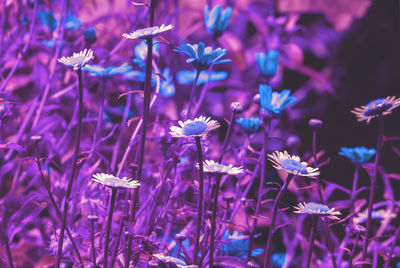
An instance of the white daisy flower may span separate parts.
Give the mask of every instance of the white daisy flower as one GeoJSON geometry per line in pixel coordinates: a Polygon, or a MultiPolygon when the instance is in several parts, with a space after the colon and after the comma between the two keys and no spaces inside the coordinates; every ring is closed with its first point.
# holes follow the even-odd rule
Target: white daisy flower
{"type": "Polygon", "coordinates": [[[145,39],[149,38],[154,37],[162,33],[172,29],[173,27],[171,24],[167,26],[163,24],[164,25],[146,28],[140,29],[133,32],[129,34],[124,33],[122,36],[129,39],[136,39],[140,38],[141,39],[145,39]]]}
{"type": "Polygon", "coordinates": [[[96,182],[100,183],[108,187],[116,189],[129,188],[134,189],[132,188],[137,188],[141,185],[140,184],[137,180],[127,180],[126,176],[121,179],[110,174],[102,173],[96,173],[98,174],[94,174],[92,180],[96,182]]]}
{"type": "Polygon", "coordinates": [[[62,63],[67,66],[72,67],[73,67],[74,70],[77,70],[81,68],[87,64],[90,60],[94,58],[93,53],[93,52],[90,48],[89,50],[85,49],[85,50],[78,53],[73,53],[73,56],[69,57],[63,57],[60,59],[57,60],[61,63],[62,63]]]}
{"type": "Polygon", "coordinates": [[[400,98],[397,98],[393,96],[389,96],[385,98],[380,98],[372,101],[370,102],[366,105],[359,107],[356,108],[352,111],[351,112],[356,115],[357,119],[357,121],[365,121],[369,123],[371,119],[372,119],[379,116],[380,114],[385,115],[391,114],[392,110],[400,106],[400,98]]]}
{"type": "Polygon", "coordinates": [[[189,119],[184,122],[180,121],[178,123],[181,127],[173,126],[170,129],[170,133],[172,137],[191,137],[202,136],[206,135],[209,131],[213,130],[219,127],[219,125],[217,121],[201,116],[193,120],[189,119]]]}
{"type": "Polygon", "coordinates": [[[319,203],[311,202],[307,203],[303,202],[305,203],[300,203],[296,206],[293,208],[297,209],[293,213],[298,213],[311,215],[315,215],[327,217],[330,219],[335,220],[339,220],[338,216],[336,215],[341,215],[340,211],[335,211],[335,208],[330,208],[327,206],[319,203]]]}
{"type": "Polygon", "coordinates": [[[299,176],[312,177],[317,177],[320,173],[317,168],[308,167],[308,163],[304,162],[301,162],[300,157],[296,156],[290,156],[286,151],[282,152],[276,151],[273,153],[268,155],[275,168],[279,170],[283,170],[288,173],[299,176]]]}
{"type": "MultiPolygon", "coordinates": [[[[224,175],[236,175],[242,173],[243,173],[243,171],[242,167],[233,167],[233,165],[232,164],[226,165],[221,164],[216,162],[212,160],[206,160],[203,162],[203,166],[204,172],[209,173],[216,173],[224,175]]],[[[198,169],[199,168],[199,164],[197,163],[196,165],[198,169]]]]}

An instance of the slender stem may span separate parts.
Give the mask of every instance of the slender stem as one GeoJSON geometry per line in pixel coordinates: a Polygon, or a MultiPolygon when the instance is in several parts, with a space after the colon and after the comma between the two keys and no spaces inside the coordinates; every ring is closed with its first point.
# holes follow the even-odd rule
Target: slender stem
{"type": "MultiPolygon", "coordinates": [[[[344,238],[340,247],[341,249],[338,256],[338,261],[336,262],[340,265],[342,261],[343,256],[344,252],[343,248],[345,248],[348,243],[350,238],[351,238],[351,227],[353,224],[352,217],[350,217],[346,229],[346,233],[344,238]]],[[[349,211],[353,209],[354,202],[356,198],[356,194],[358,183],[359,172],[360,166],[356,164],[353,179],[352,191],[350,197],[349,211]]]]}
{"type": "MultiPolygon", "coordinates": [[[[39,154],[38,142],[36,140],[34,143],[36,158],[36,162],[40,173],[40,177],[44,186],[45,187],[48,194],[50,200],[56,212],[57,216],[61,221],[62,219],[62,215],[53,195],[51,191],[51,187],[49,182],[46,181],[42,167],[39,154]]],[[[83,264],[83,260],[80,254],[79,250],[73,237],[67,225],[66,226],[66,231],[69,238],[71,242],[73,248],[77,256],[80,263],[81,264],[83,264]]]]}
{"type": "Polygon", "coordinates": [[[66,194],[64,202],[64,205],[62,221],[59,240],[58,246],[57,259],[56,267],[59,268],[61,263],[62,251],[64,235],[66,224],[69,205],[69,201],[72,189],[73,181],[74,181],[75,173],[77,173],[77,162],[79,154],[80,143],[81,133],[81,129],[83,113],[83,93],[82,72],[79,68],[77,72],[78,73],[79,87],[78,86],[79,93],[78,99],[79,104],[78,121],[76,132],[76,136],[74,154],[73,164],[71,174],[69,180],[66,194]]]}
{"type": "Polygon", "coordinates": [[[392,258],[397,241],[399,239],[400,235],[400,227],[399,225],[395,233],[394,238],[389,254],[386,262],[384,268],[389,268],[390,263],[392,258]]]}
{"type": "MultiPolygon", "coordinates": [[[[152,62],[153,38],[151,37],[146,39],[147,43],[148,52],[147,56],[146,69],[146,73],[144,89],[143,115],[142,133],[140,143],[140,150],[138,164],[138,175],[137,177],[138,181],[141,181],[143,167],[144,153],[145,147],[147,126],[149,119],[149,114],[151,91],[152,62]]],[[[130,258],[130,254],[132,247],[133,237],[131,234],[128,239],[128,243],[125,263],[125,267],[129,267],[130,258]]],[[[133,205],[132,208],[130,222],[134,222],[135,219],[136,205],[133,205]]],[[[137,187],[135,190],[135,204],[137,204],[139,191],[137,187]]],[[[154,12],[154,8],[150,7],[150,11],[154,12]]],[[[153,1],[151,1],[151,5],[153,5],[153,1]]]]}
{"type": "Polygon", "coordinates": [[[209,86],[211,82],[211,76],[213,68],[213,66],[211,66],[208,71],[208,79],[206,83],[204,85],[201,90],[200,95],[196,104],[193,111],[193,115],[191,116],[195,117],[201,106],[203,102],[207,92],[208,92],[209,86]]]}
{"type": "MultiPolygon", "coordinates": [[[[317,162],[317,128],[314,127],[313,130],[313,155],[314,163],[315,167],[318,167],[317,162]]],[[[324,203],[322,192],[322,189],[321,180],[319,176],[317,176],[318,193],[319,197],[321,203],[324,203]]]]}
{"type": "Polygon", "coordinates": [[[218,200],[219,190],[220,188],[221,174],[217,174],[215,177],[216,183],[215,189],[216,189],[214,196],[213,208],[212,215],[211,227],[210,244],[209,264],[209,267],[212,268],[214,267],[213,261],[214,259],[214,251],[215,235],[217,210],[218,200]]]}
{"type": "Polygon", "coordinates": [[[7,230],[4,230],[3,239],[4,241],[7,254],[8,261],[9,265],[10,268],[14,268],[15,267],[14,264],[12,255],[10,246],[9,239],[7,232],[7,230]]]}
{"type": "Polygon", "coordinates": [[[267,159],[266,150],[268,135],[269,130],[272,118],[264,118],[263,137],[263,144],[260,158],[262,162],[260,179],[258,197],[257,195],[257,200],[254,218],[253,222],[253,226],[251,228],[249,238],[249,246],[247,256],[247,261],[250,261],[253,244],[254,234],[257,224],[258,219],[258,215],[261,205],[263,190],[263,184],[266,172],[266,165],[267,159]]]}
{"type": "Polygon", "coordinates": [[[349,264],[348,268],[352,268],[353,266],[353,258],[355,253],[355,249],[356,250],[360,235],[360,233],[357,233],[356,237],[351,253],[349,260],[349,264]]]}
{"type": "Polygon", "coordinates": [[[235,123],[235,119],[237,112],[236,110],[233,110],[231,116],[230,121],[227,132],[225,136],[224,141],[222,146],[222,150],[220,156],[218,160],[218,163],[221,163],[222,160],[227,146],[234,128],[235,123]]]}
{"type": "Polygon", "coordinates": [[[264,268],[270,267],[269,266],[269,264],[271,252],[271,248],[272,238],[274,230],[276,219],[278,208],[279,203],[287,189],[290,182],[294,175],[292,174],[288,174],[287,178],[280,190],[276,198],[275,199],[273,207],[273,211],[270,223],[269,231],[266,249],[265,253],[264,268]]]}
{"type": "Polygon", "coordinates": [[[369,201],[368,208],[368,215],[367,220],[365,237],[364,242],[362,254],[362,261],[365,261],[367,257],[368,248],[369,240],[371,232],[372,218],[372,214],[376,183],[378,168],[380,157],[382,144],[384,128],[383,114],[380,114],[378,118],[378,135],[376,153],[375,159],[373,176],[371,178],[371,185],[369,198],[368,203],[369,201]]]}
{"type": "Polygon", "coordinates": [[[204,178],[203,161],[203,157],[201,143],[200,137],[195,137],[197,150],[198,154],[199,172],[199,190],[198,209],[197,222],[196,229],[195,244],[194,257],[193,255],[194,260],[194,264],[197,264],[198,258],[199,243],[200,237],[200,233],[202,221],[203,204],[204,186],[204,178]]]}
{"type": "Polygon", "coordinates": [[[314,245],[314,241],[316,236],[317,225],[318,221],[318,215],[312,215],[312,223],[311,230],[309,238],[309,245],[307,253],[307,260],[304,267],[307,268],[309,268],[311,263],[312,254],[312,250],[314,245]]]}
{"type": "Polygon", "coordinates": [[[103,267],[106,268],[107,268],[108,262],[108,254],[110,235],[111,231],[112,219],[113,212],[116,199],[117,192],[117,188],[112,188],[112,192],[110,202],[109,212],[108,214],[107,225],[105,241],[104,256],[103,263],[103,267]]]}
{"type": "Polygon", "coordinates": [[[196,69],[196,72],[195,79],[193,83],[189,100],[189,102],[185,117],[185,119],[190,118],[191,118],[190,113],[191,108],[192,104],[196,89],[197,84],[201,71],[196,69]]]}
{"type": "Polygon", "coordinates": [[[92,256],[92,260],[94,267],[98,266],[96,264],[96,258],[95,241],[95,230],[94,221],[92,220],[90,221],[91,225],[91,246],[92,256]]]}

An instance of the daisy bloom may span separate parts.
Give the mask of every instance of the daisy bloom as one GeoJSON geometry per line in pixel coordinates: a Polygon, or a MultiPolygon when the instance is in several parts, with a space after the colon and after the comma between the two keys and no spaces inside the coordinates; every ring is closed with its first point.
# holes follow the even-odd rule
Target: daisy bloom
{"type": "Polygon", "coordinates": [[[98,174],[94,174],[92,180],[96,182],[100,183],[108,187],[115,189],[130,188],[130,189],[137,188],[141,185],[140,184],[137,180],[127,180],[126,176],[121,179],[111,174],[101,173],[96,173],[98,174]]]}
{"type": "Polygon", "coordinates": [[[78,53],[73,53],[73,56],[69,57],[63,57],[60,59],[57,60],[61,63],[62,63],[67,66],[72,67],[73,67],[74,70],[77,70],[81,68],[87,64],[90,60],[94,58],[93,53],[94,52],[90,49],[85,49],[85,50],[78,53]]]}
{"type": "Polygon", "coordinates": [[[163,24],[161,26],[157,26],[146,28],[140,29],[133,32],[129,34],[124,33],[122,36],[129,39],[146,39],[154,37],[162,33],[172,29],[173,27],[171,24],[167,26],[163,24]]]}
{"type": "MultiPolygon", "coordinates": [[[[205,160],[203,163],[204,172],[208,173],[212,173],[216,174],[217,173],[223,175],[236,175],[242,173],[243,173],[243,171],[242,167],[233,167],[233,165],[232,164],[226,165],[221,164],[216,162],[212,160],[205,160]]],[[[197,168],[199,168],[199,164],[196,164],[197,168]]]]}
{"type": "Polygon", "coordinates": [[[315,215],[327,217],[330,219],[335,220],[339,220],[338,216],[336,215],[341,215],[340,211],[335,211],[335,209],[319,203],[311,202],[307,203],[303,202],[305,203],[300,203],[296,206],[293,208],[297,209],[293,213],[298,213],[311,215],[315,215]]]}
{"type": "Polygon", "coordinates": [[[363,146],[351,148],[346,147],[342,147],[340,153],[339,151],[339,155],[347,157],[350,160],[355,164],[362,164],[368,162],[376,154],[376,150],[372,148],[373,149],[369,149],[363,146]]]}
{"type": "Polygon", "coordinates": [[[364,106],[358,107],[351,111],[352,113],[356,115],[357,119],[357,121],[365,121],[369,123],[371,119],[372,119],[379,116],[380,114],[385,115],[391,114],[392,110],[397,107],[400,106],[400,98],[396,99],[396,97],[394,96],[389,96],[385,98],[380,98],[372,101],[368,103],[368,104],[364,106]]]}
{"type": "Polygon", "coordinates": [[[282,152],[276,151],[273,153],[268,155],[275,168],[278,170],[283,170],[288,173],[299,176],[312,177],[317,177],[320,173],[318,168],[307,167],[309,165],[305,162],[301,162],[300,157],[296,156],[292,156],[287,153],[287,151],[282,152]]]}
{"type": "Polygon", "coordinates": [[[172,137],[197,137],[206,135],[209,131],[213,130],[219,127],[219,125],[217,121],[201,116],[193,120],[189,119],[184,122],[180,121],[178,123],[181,127],[173,126],[170,129],[170,133],[172,137]]]}
{"type": "Polygon", "coordinates": [[[269,85],[264,84],[260,84],[259,89],[259,99],[260,105],[262,109],[261,110],[263,115],[268,116],[274,118],[278,117],[285,108],[297,101],[296,97],[290,96],[291,92],[290,90],[286,89],[281,92],[277,92],[273,91],[269,85]]]}
{"type": "MultiPolygon", "coordinates": [[[[372,213],[371,218],[374,220],[380,221],[386,219],[395,218],[397,215],[393,213],[389,210],[381,209],[377,210],[373,210],[372,213]]],[[[353,222],[356,224],[361,224],[365,222],[366,222],[368,215],[368,211],[367,209],[362,212],[359,212],[356,217],[353,218],[353,222]]]]}

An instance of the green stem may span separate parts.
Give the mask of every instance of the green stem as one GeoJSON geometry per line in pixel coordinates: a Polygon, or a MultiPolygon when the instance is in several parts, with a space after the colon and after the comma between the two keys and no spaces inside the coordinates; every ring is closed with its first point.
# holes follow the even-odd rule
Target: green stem
{"type": "Polygon", "coordinates": [[[213,208],[212,215],[211,227],[210,246],[209,263],[209,267],[212,268],[214,267],[214,262],[213,264],[214,258],[215,239],[216,221],[217,212],[218,200],[219,190],[220,188],[221,174],[217,174],[215,177],[216,183],[215,189],[216,189],[214,196],[213,208]]]}
{"type": "Polygon", "coordinates": [[[107,227],[106,231],[105,244],[104,254],[103,267],[106,268],[107,268],[108,262],[108,254],[110,235],[111,231],[112,219],[113,212],[116,199],[117,192],[117,188],[112,188],[112,192],[111,197],[109,210],[107,222],[107,227]]]}
{"type": "Polygon", "coordinates": [[[285,182],[281,188],[276,198],[275,199],[273,207],[273,212],[270,223],[267,245],[265,252],[264,268],[270,267],[269,266],[269,264],[271,252],[271,248],[272,238],[275,226],[276,219],[278,208],[279,203],[287,189],[290,182],[294,175],[289,173],[285,182]]]}
{"type": "Polygon", "coordinates": [[[98,266],[96,264],[96,258],[95,241],[95,230],[94,221],[90,221],[91,223],[91,246],[92,256],[92,260],[94,267],[98,266]]]}
{"type": "Polygon", "coordinates": [[[372,214],[374,198],[376,187],[376,181],[381,151],[383,137],[384,127],[383,114],[380,114],[378,118],[378,135],[376,153],[375,159],[373,176],[371,178],[371,185],[369,198],[368,203],[369,201],[368,208],[368,213],[364,243],[362,253],[362,261],[365,261],[367,256],[369,240],[371,233],[372,218],[372,214]]]}
{"type": "MultiPolygon", "coordinates": [[[[51,187],[49,182],[47,182],[45,178],[40,160],[39,152],[38,143],[36,140],[34,143],[36,158],[36,162],[40,173],[40,177],[44,186],[45,187],[48,194],[50,200],[56,212],[57,216],[60,220],[62,219],[62,215],[60,211],[53,195],[51,191],[51,187]]],[[[72,235],[67,225],[66,227],[66,231],[69,238],[71,242],[73,248],[78,258],[79,262],[83,265],[83,260],[79,252],[79,250],[72,235]]]]}
{"type": "Polygon", "coordinates": [[[357,233],[356,237],[351,253],[349,260],[349,267],[347,268],[352,268],[353,266],[353,258],[355,253],[355,249],[356,250],[360,235],[360,233],[357,233]]]}
{"type": "Polygon", "coordinates": [[[317,225],[318,221],[318,215],[312,215],[312,223],[311,230],[309,238],[309,245],[307,253],[307,260],[304,267],[307,268],[309,268],[311,263],[312,254],[312,250],[314,245],[314,241],[316,236],[317,225]]]}
{"type": "MultiPolygon", "coordinates": [[[[138,174],[137,178],[140,183],[142,175],[143,168],[144,154],[146,138],[147,125],[149,120],[149,112],[151,92],[152,63],[153,39],[151,36],[150,38],[146,39],[147,43],[148,52],[147,56],[146,69],[146,73],[144,89],[143,115],[143,121],[141,138],[140,143],[140,150],[138,164],[138,174]]],[[[132,224],[135,220],[136,207],[138,200],[139,188],[136,188],[135,191],[134,203],[132,207],[130,221],[132,224]]],[[[125,267],[128,268],[130,260],[130,254],[132,247],[133,237],[131,234],[128,239],[128,243],[125,261],[125,267]]],[[[152,10],[151,6],[149,10],[152,10]]],[[[150,2],[153,4],[153,1],[150,2]]]]}
{"type": "Polygon", "coordinates": [[[193,255],[194,261],[194,263],[197,264],[198,258],[199,243],[202,219],[203,206],[204,184],[204,178],[203,161],[203,157],[201,143],[200,137],[196,136],[198,137],[195,137],[198,156],[199,170],[199,190],[198,207],[197,224],[196,229],[195,244],[194,257],[193,255]]]}
{"type": "Polygon", "coordinates": [[[78,121],[76,132],[76,136],[73,163],[71,175],[69,179],[67,190],[64,202],[64,205],[62,221],[59,240],[58,247],[56,267],[59,268],[61,264],[62,250],[67,217],[69,205],[69,201],[72,189],[73,182],[75,177],[75,173],[77,173],[77,162],[79,154],[80,143],[81,135],[81,129],[83,113],[83,93],[82,72],[79,68],[77,72],[78,73],[79,89],[78,87],[79,93],[78,99],[79,104],[78,121]]]}

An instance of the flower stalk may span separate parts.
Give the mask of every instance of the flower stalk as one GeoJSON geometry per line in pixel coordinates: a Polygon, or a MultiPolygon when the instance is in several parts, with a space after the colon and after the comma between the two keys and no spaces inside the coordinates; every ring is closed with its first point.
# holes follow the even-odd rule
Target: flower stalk
{"type": "Polygon", "coordinates": [[[196,136],[195,138],[198,156],[199,170],[199,194],[198,205],[197,222],[196,227],[195,246],[193,258],[194,258],[194,263],[197,264],[198,260],[198,255],[200,236],[201,226],[202,220],[203,206],[204,184],[204,176],[203,157],[201,143],[200,137],[196,136]]]}
{"type": "Polygon", "coordinates": [[[317,225],[318,221],[318,215],[312,215],[312,223],[311,230],[309,238],[309,246],[307,252],[307,260],[304,267],[307,268],[309,268],[311,263],[312,254],[312,250],[314,245],[314,241],[316,236],[317,225]]]}
{"type": "Polygon", "coordinates": [[[283,196],[287,189],[290,182],[294,176],[293,174],[288,174],[288,175],[276,198],[275,199],[273,206],[273,211],[270,223],[267,244],[265,253],[264,268],[268,268],[269,266],[270,257],[271,253],[271,248],[272,238],[275,226],[276,219],[278,208],[278,206],[283,196]]]}
{"type": "Polygon", "coordinates": [[[356,237],[351,253],[349,260],[349,266],[347,267],[352,268],[353,266],[353,260],[354,256],[357,246],[360,236],[360,232],[357,232],[356,237]]]}
{"type": "Polygon", "coordinates": [[[69,205],[69,200],[71,195],[72,187],[75,176],[77,172],[77,162],[79,154],[80,143],[81,137],[81,129],[83,113],[83,92],[82,71],[80,67],[77,71],[78,75],[78,91],[79,89],[78,96],[79,107],[78,110],[78,122],[76,132],[76,136],[74,153],[73,164],[71,174],[69,180],[66,194],[64,202],[63,214],[61,227],[59,240],[58,245],[57,259],[56,263],[56,267],[59,268],[61,264],[62,250],[67,217],[69,205]]]}
{"type": "Polygon", "coordinates": [[[374,169],[373,174],[371,178],[371,184],[369,197],[368,204],[368,214],[366,226],[366,230],[363,248],[362,253],[362,261],[365,261],[367,256],[369,240],[371,234],[372,216],[374,197],[376,189],[376,183],[378,168],[380,157],[382,146],[383,135],[384,129],[384,120],[382,112],[378,117],[378,133],[376,153],[374,165],[374,169]]]}
{"type": "Polygon", "coordinates": [[[197,69],[196,68],[196,73],[194,82],[193,83],[190,95],[187,111],[186,112],[185,119],[192,118],[193,115],[194,117],[194,114],[191,116],[190,112],[192,105],[196,89],[198,80],[201,72],[201,70],[197,69]]]}
{"type": "MultiPolygon", "coordinates": [[[[60,211],[53,195],[51,191],[51,187],[49,182],[47,182],[45,177],[43,171],[40,159],[39,152],[38,144],[38,140],[34,140],[34,145],[36,160],[37,165],[40,173],[40,177],[44,186],[45,187],[48,194],[50,200],[56,212],[57,216],[60,220],[62,219],[62,215],[60,211]]],[[[66,227],[66,231],[76,255],[77,255],[80,264],[83,264],[83,260],[79,252],[79,250],[71,233],[67,225],[66,227]]]]}
{"type": "Polygon", "coordinates": [[[103,267],[106,268],[107,268],[108,264],[108,254],[110,235],[111,231],[112,219],[113,212],[116,199],[117,192],[117,188],[112,188],[112,192],[111,194],[109,210],[108,215],[106,232],[105,243],[104,254],[103,267]]]}
{"type": "Polygon", "coordinates": [[[214,258],[215,238],[216,222],[217,210],[218,202],[218,198],[220,187],[221,178],[221,174],[217,174],[215,177],[215,184],[216,182],[215,188],[215,192],[214,196],[213,207],[211,225],[210,245],[209,263],[209,267],[212,268],[214,267],[214,258]]]}

